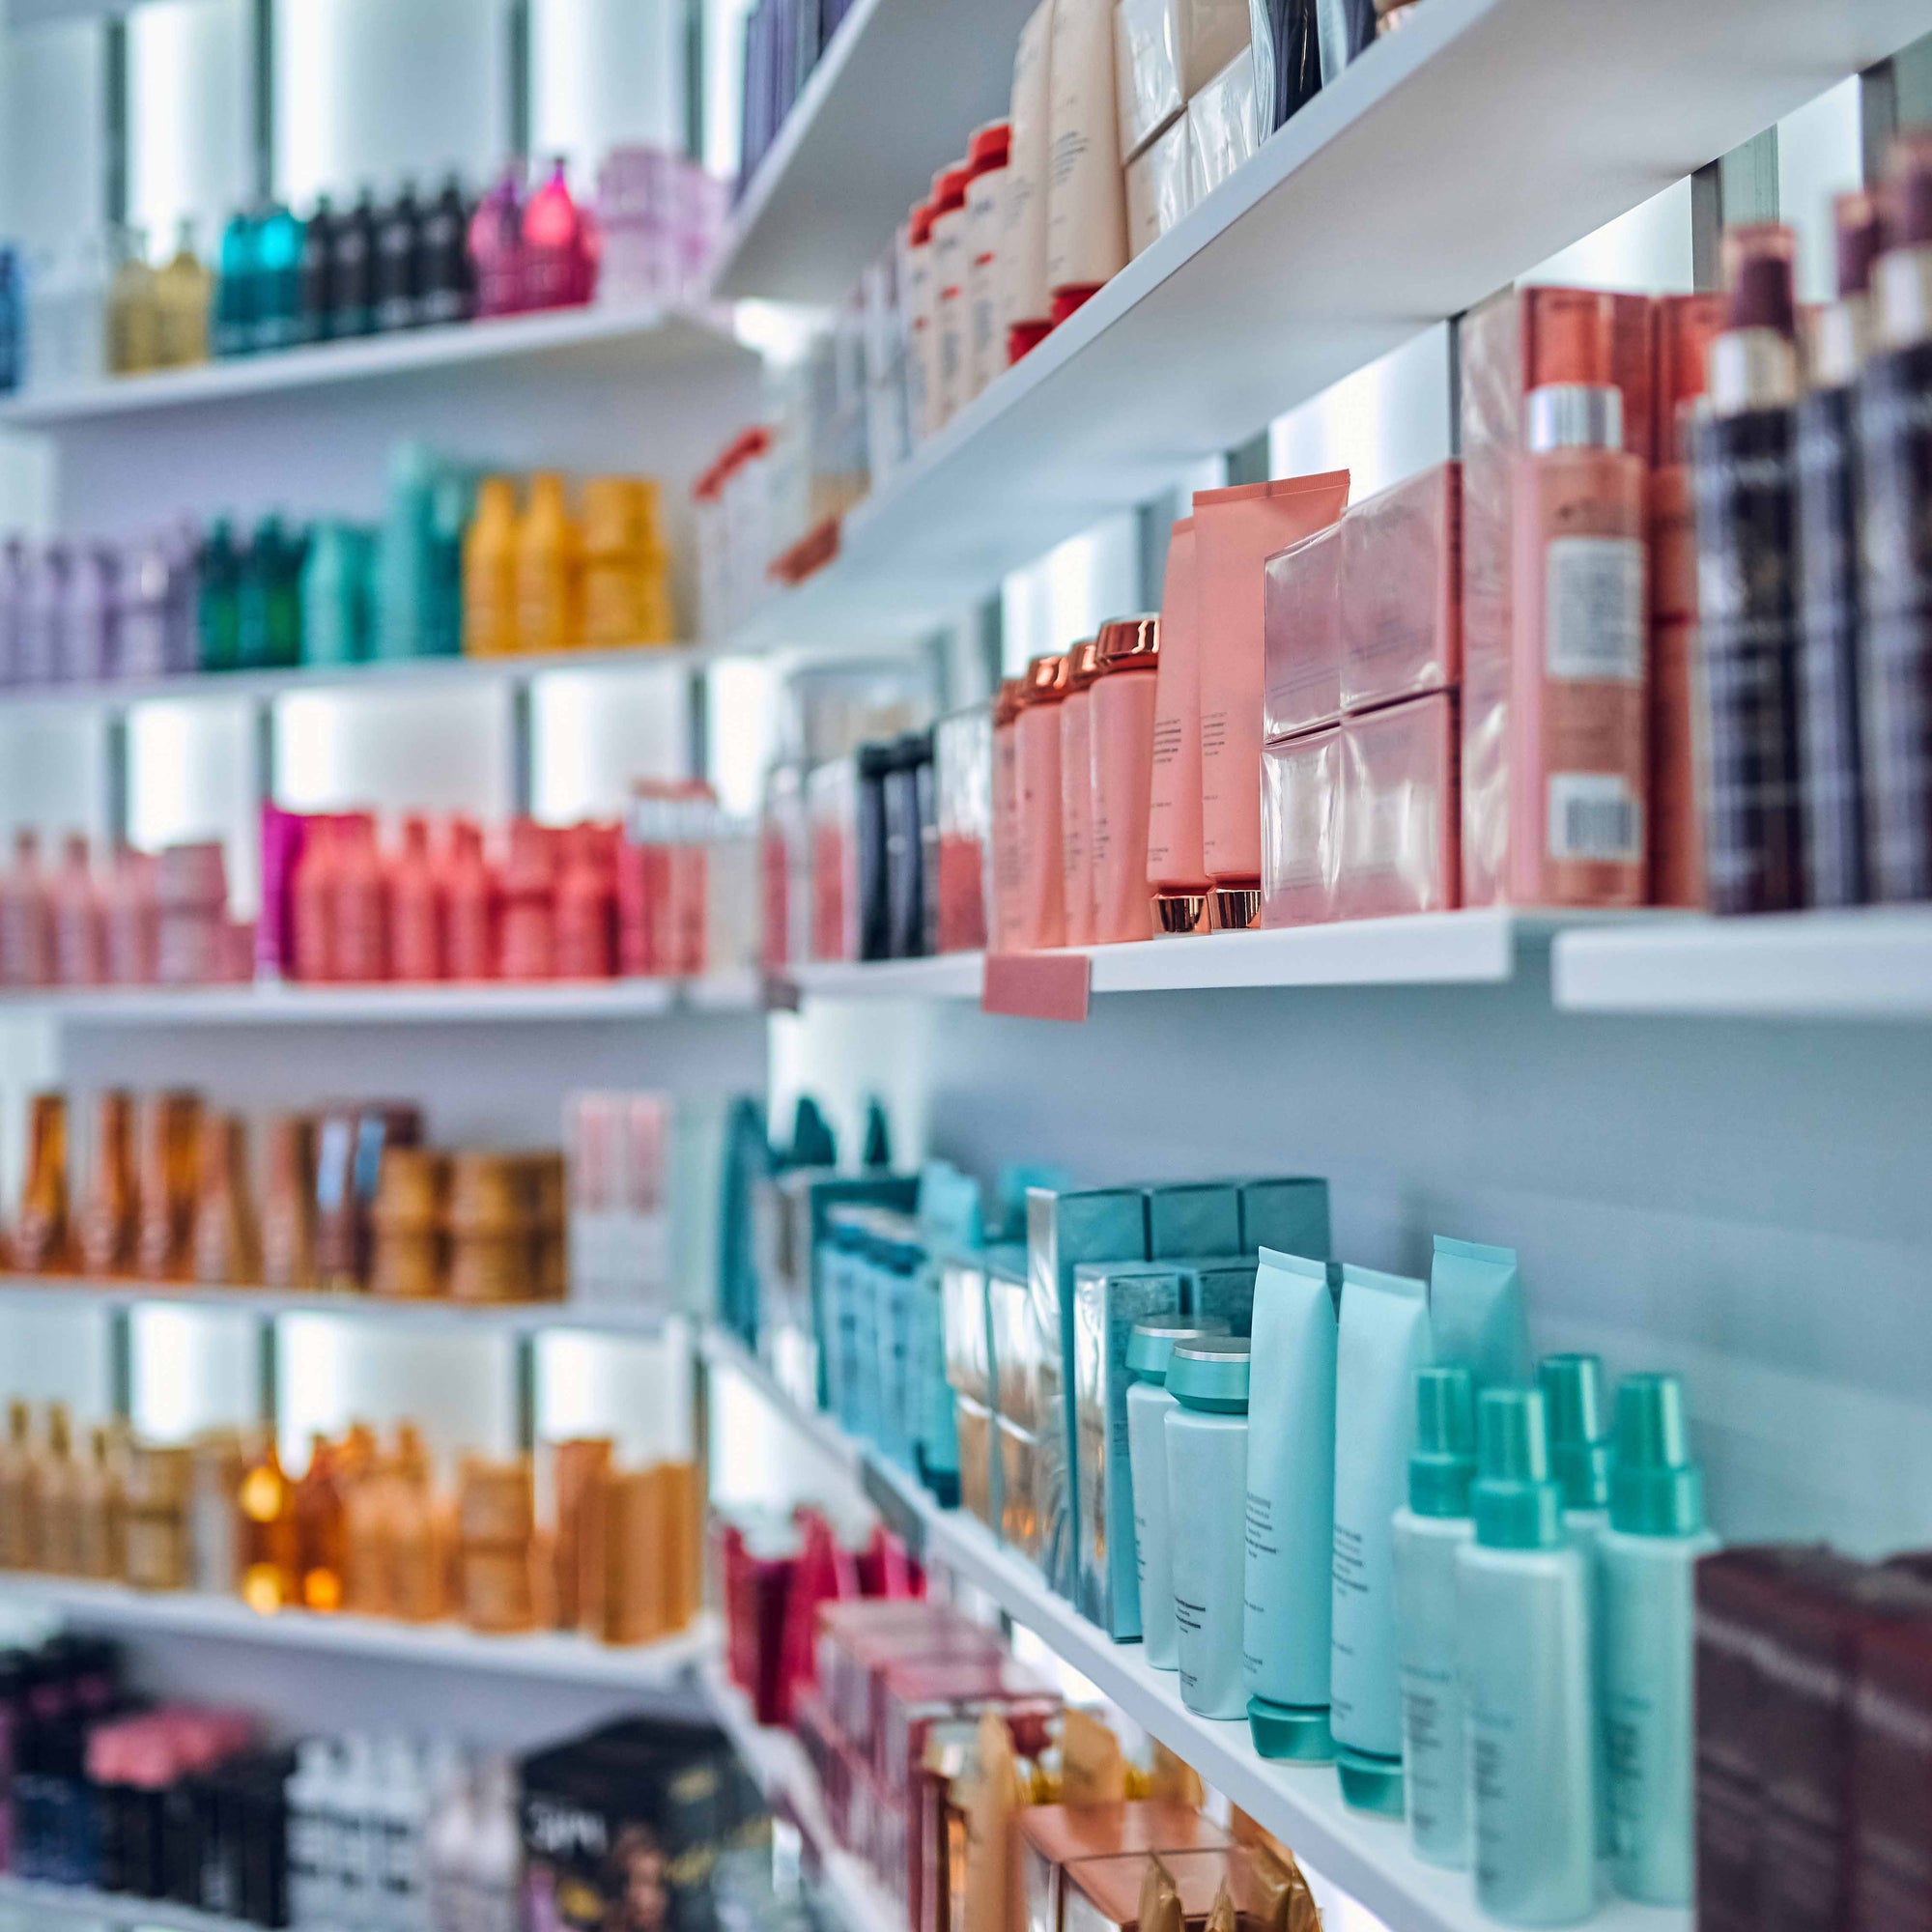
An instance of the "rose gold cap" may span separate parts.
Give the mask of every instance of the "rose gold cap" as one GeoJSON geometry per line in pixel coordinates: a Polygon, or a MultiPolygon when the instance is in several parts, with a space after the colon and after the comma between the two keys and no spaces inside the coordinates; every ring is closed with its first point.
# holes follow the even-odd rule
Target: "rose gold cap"
{"type": "Polygon", "coordinates": [[[1070,693],[1084,690],[1093,684],[1099,674],[1099,641],[1096,638],[1084,640],[1072,647],[1067,654],[1067,688],[1070,693]]]}
{"type": "Polygon", "coordinates": [[[1727,327],[1771,329],[1788,340],[1796,339],[1795,272],[1796,232],[1783,223],[1762,222],[1731,228],[1724,234],[1723,250],[1728,305],[1727,327]]]}
{"type": "Polygon", "coordinates": [[[1096,640],[1097,675],[1104,675],[1119,671],[1156,668],[1159,646],[1160,620],[1157,615],[1149,615],[1112,620],[1102,626],[1096,640]]]}
{"type": "Polygon", "coordinates": [[[1060,702],[1065,696],[1067,682],[1067,657],[1063,654],[1049,654],[1031,660],[1021,681],[1023,688],[1021,701],[1023,707],[1060,702]]]}
{"type": "Polygon", "coordinates": [[[1216,886],[1210,895],[1210,909],[1212,927],[1215,931],[1236,931],[1252,929],[1260,924],[1262,894],[1258,885],[1251,887],[1216,886]]]}
{"type": "Polygon", "coordinates": [[[1159,936],[1190,936],[1210,930],[1208,895],[1205,893],[1165,890],[1154,893],[1151,903],[1156,930],[1159,936]]]}

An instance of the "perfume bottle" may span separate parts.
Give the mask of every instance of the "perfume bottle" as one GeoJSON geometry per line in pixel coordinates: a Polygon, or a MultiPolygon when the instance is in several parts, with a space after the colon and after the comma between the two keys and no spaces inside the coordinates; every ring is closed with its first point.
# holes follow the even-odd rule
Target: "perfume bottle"
{"type": "Polygon", "coordinates": [[[133,1143],[134,1115],[132,1095],[125,1090],[108,1090],[97,1097],[92,1163],[88,1190],[76,1218],[76,1245],[78,1264],[89,1276],[110,1279],[132,1273],[136,1221],[133,1143]]]}
{"type": "Polygon", "coordinates": [[[56,1093],[36,1094],[31,1106],[28,1159],[18,1212],[11,1235],[12,1264],[21,1272],[42,1274],[66,1272],[70,1264],[68,1128],[66,1096],[56,1093]]]}
{"type": "Polygon", "coordinates": [[[299,1560],[294,1504],[294,1489],[281,1465],[272,1431],[266,1431],[241,1483],[237,1500],[239,1515],[238,1555],[242,1598],[257,1613],[268,1614],[300,1603],[299,1560]]]}
{"type": "Polygon", "coordinates": [[[294,1491],[293,1504],[302,1605],[313,1612],[332,1613],[343,1608],[347,1561],[347,1535],[344,1502],[331,1445],[323,1433],[312,1434],[308,1466],[294,1491]]]}

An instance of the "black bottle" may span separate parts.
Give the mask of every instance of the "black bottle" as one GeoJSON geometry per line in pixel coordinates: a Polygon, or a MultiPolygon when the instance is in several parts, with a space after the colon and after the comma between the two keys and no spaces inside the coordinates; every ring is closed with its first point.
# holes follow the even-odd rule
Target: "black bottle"
{"type": "Polygon", "coordinates": [[[376,274],[376,327],[381,332],[412,327],[421,320],[419,288],[417,279],[422,235],[422,216],[414,196],[412,184],[406,180],[391,207],[384,211],[377,226],[376,274]]]}
{"type": "Polygon", "coordinates": [[[468,230],[471,212],[457,176],[449,176],[435,201],[422,213],[416,277],[420,320],[427,325],[467,321],[474,315],[473,279],[468,252],[468,230]]]}
{"type": "Polygon", "coordinates": [[[329,274],[330,335],[336,338],[361,336],[375,331],[376,218],[371,193],[365,186],[353,209],[335,221],[329,274]]]}
{"type": "Polygon", "coordinates": [[[328,195],[319,195],[306,225],[299,272],[298,340],[310,344],[328,339],[333,332],[332,296],[333,256],[337,224],[328,195]]]}

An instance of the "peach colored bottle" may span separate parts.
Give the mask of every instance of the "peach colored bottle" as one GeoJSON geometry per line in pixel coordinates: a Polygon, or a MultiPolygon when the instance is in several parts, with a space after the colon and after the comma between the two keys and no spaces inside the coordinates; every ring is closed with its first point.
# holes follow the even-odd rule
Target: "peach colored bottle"
{"type": "Polygon", "coordinates": [[[1092,688],[1097,675],[1098,640],[1084,640],[1068,653],[1066,695],[1059,708],[1061,778],[1061,821],[1064,896],[1065,911],[1065,943],[1077,947],[1094,943],[1094,895],[1091,838],[1092,688]]]}
{"type": "Polygon", "coordinates": [[[1014,911],[1014,929],[1005,936],[1005,950],[1014,952],[1043,950],[1065,945],[1066,928],[1061,828],[1061,744],[1058,713],[1065,698],[1067,662],[1064,655],[1046,655],[1030,662],[1016,727],[1018,892],[1014,911]]]}
{"type": "Polygon", "coordinates": [[[104,980],[104,915],[101,895],[93,876],[87,838],[81,834],[69,834],[63,844],[63,864],[51,886],[55,976],[62,985],[95,985],[104,980]]]}
{"type": "Polygon", "coordinates": [[[348,983],[377,982],[388,978],[384,869],[372,813],[346,813],[338,826],[334,882],[334,923],[331,938],[332,978],[348,983]]]}
{"type": "Polygon", "coordinates": [[[1211,887],[1213,923],[1223,929],[1251,926],[1259,922],[1261,874],[1261,772],[1264,673],[1264,570],[1266,557],[1336,522],[1348,504],[1349,473],[1345,470],[1195,494],[1193,518],[1200,719],[1202,857],[1211,887]]]}
{"type": "Polygon", "coordinates": [[[1018,722],[1025,687],[1025,679],[1004,679],[994,698],[993,764],[992,779],[993,886],[987,950],[1000,952],[1012,949],[1011,935],[1017,928],[1020,885],[1018,722]]]}
{"type": "Polygon", "coordinates": [[[1646,721],[1645,464],[1623,448],[1622,394],[1614,385],[1564,383],[1531,390],[1525,412],[1525,448],[1517,465],[1511,711],[1513,786],[1509,896],[1515,904],[1626,906],[1643,903],[1646,890],[1646,721]]]}
{"type": "Polygon", "coordinates": [[[390,950],[390,976],[399,980],[416,982],[439,980],[446,977],[443,942],[444,914],[440,875],[431,852],[428,822],[422,814],[411,813],[403,819],[401,846],[386,869],[386,920],[390,950]]]}
{"type": "Polygon", "coordinates": [[[451,822],[447,854],[442,865],[442,894],[446,915],[446,961],[449,978],[459,980],[477,980],[495,978],[498,972],[498,932],[500,900],[497,877],[485,852],[481,829],[471,820],[460,816],[451,822]]]}
{"type": "Polygon", "coordinates": [[[501,974],[505,980],[528,981],[549,979],[554,974],[554,843],[549,829],[526,817],[518,817],[510,823],[508,859],[502,874],[501,974]]]}
{"type": "Polygon", "coordinates": [[[115,984],[151,984],[156,972],[158,913],[156,901],[155,860],[128,844],[117,847],[106,897],[105,937],[108,976],[115,984]]]}
{"type": "Polygon", "coordinates": [[[1148,830],[1146,838],[1147,877],[1154,922],[1160,934],[1179,936],[1207,930],[1208,886],[1202,851],[1200,695],[1196,639],[1195,523],[1190,517],[1173,524],[1166,564],[1161,617],[1162,647],[1157,662],[1148,830]]]}
{"type": "Polygon", "coordinates": [[[0,983],[17,986],[43,986],[51,982],[53,963],[51,906],[47,881],[40,862],[39,834],[28,828],[15,832],[14,864],[0,904],[0,983]]]}
{"type": "Polygon", "coordinates": [[[1160,618],[1146,616],[1107,623],[1096,640],[1096,676],[1089,694],[1091,753],[1089,767],[1091,870],[1094,897],[1094,943],[1111,944],[1150,938],[1153,929],[1148,884],[1147,847],[1161,632],[1160,618]]]}
{"type": "Polygon", "coordinates": [[[615,972],[615,893],[614,865],[606,829],[590,822],[569,828],[560,835],[562,856],[556,879],[554,924],[555,972],[559,978],[583,980],[608,979],[615,972]]]}
{"type": "Polygon", "coordinates": [[[334,817],[319,813],[309,819],[294,881],[294,949],[296,977],[303,982],[318,983],[333,979],[333,934],[335,919],[337,827],[334,817]]]}

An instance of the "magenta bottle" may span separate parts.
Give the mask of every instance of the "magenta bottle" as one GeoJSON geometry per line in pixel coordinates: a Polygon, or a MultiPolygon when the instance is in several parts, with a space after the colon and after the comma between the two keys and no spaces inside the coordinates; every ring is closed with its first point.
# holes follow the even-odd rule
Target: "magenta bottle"
{"type": "Polygon", "coordinates": [[[469,231],[469,249],[476,294],[476,313],[486,317],[516,313],[525,307],[524,277],[523,205],[519,168],[514,163],[483,196],[470,221],[469,231]]]}
{"type": "Polygon", "coordinates": [[[589,298],[591,248],[587,220],[569,191],[564,158],[554,160],[549,178],[529,201],[523,217],[524,306],[532,309],[546,309],[586,302],[589,298]]]}

